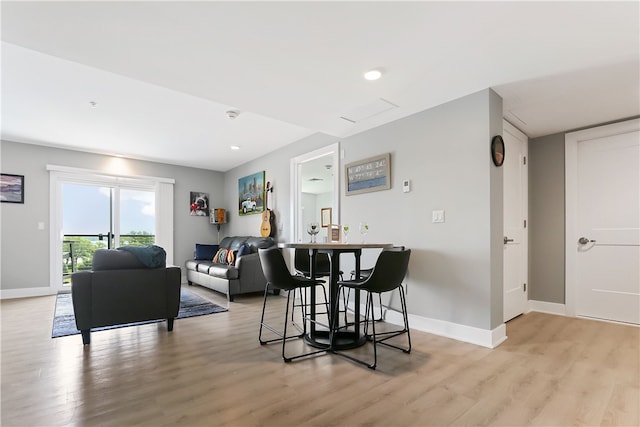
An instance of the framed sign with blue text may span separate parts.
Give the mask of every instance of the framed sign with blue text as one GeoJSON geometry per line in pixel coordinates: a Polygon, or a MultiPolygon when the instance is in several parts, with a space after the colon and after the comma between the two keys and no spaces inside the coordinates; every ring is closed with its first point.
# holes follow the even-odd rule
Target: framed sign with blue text
{"type": "Polygon", "coordinates": [[[353,162],[345,165],[345,183],[346,187],[345,192],[347,196],[375,191],[386,190],[391,188],[390,166],[390,153],[384,154],[353,162]]]}

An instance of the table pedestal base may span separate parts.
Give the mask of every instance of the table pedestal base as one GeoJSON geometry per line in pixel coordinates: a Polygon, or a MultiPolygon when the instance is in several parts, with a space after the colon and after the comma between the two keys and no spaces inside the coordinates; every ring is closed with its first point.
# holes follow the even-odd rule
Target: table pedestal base
{"type": "MultiPolygon", "coordinates": [[[[356,332],[340,331],[334,333],[333,349],[338,350],[345,350],[360,347],[366,343],[366,337],[359,335],[356,332]]],[[[316,331],[313,335],[307,334],[304,338],[307,343],[313,347],[326,349],[330,348],[329,331],[316,331]]]]}

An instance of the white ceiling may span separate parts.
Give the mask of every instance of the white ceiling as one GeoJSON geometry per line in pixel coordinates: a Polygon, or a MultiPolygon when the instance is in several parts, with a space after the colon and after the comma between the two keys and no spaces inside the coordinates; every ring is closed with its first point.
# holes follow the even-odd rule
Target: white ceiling
{"type": "Polygon", "coordinates": [[[640,45],[639,2],[138,2],[2,2],[2,139],[54,146],[224,171],[316,132],[345,137],[489,87],[504,97],[505,117],[532,138],[640,114],[639,90],[640,45]],[[364,72],[375,67],[383,69],[383,78],[372,83],[361,78],[364,72]],[[242,112],[236,120],[228,120],[224,112],[231,109],[242,112]],[[229,145],[240,145],[240,151],[230,151],[229,145]],[[374,115],[380,105],[389,109],[374,115]],[[341,119],[359,117],[356,123],[341,119]]]}

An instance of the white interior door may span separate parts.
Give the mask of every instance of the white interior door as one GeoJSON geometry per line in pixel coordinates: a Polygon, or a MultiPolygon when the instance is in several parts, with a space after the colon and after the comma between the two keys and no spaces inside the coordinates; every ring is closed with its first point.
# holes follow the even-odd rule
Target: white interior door
{"type": "Polygon", "coordinates": [[[586,140],[578,142],[578,170],[577,219],[578,241],[566,242],[577,250],[577,263],[576,268],[578,289],[576,303],[576,315],[640,324],[640,132],[636,131],[586,140]]]}
{"type": "Polygon", "coordinates": [[[565,143],[566,165],[566,298],[568,314],[636,324],[640,324],[640,119],[628,121],[567,134],[565,143]]]}
{"type": "Polygon", "coordinates": [[[527,291],[526,287],[527,269],[527,235],[526,231],[528,186],[526,159],[528,147],[528,140],[526,135],[504,120],[503,127],[503,138],[505,145],[505,156],[503,166],[503,176],[504,186],[503,190],[504,204],[504,234],[505,238],[504,251],[503,284],[504,288],[503,307],[503,317],[505,322],[525,312],[527,307],[527,291]]]}

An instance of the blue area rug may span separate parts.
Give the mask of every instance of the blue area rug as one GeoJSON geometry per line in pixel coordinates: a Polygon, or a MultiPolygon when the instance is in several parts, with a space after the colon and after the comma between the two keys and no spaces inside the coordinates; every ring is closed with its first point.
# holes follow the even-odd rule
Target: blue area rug
{"type": "MultiPolygon", "coordinates": [[[[69,293],[61,293],[57,295],[55,312],[53,321],[52,338],[79,334],[80,332],[76,327],[71,294],[69,293]]],[[[180,307],[177,319],[185,318],[229,311],[225,308],[217,305],[186,289],[181,289],[181,296],[180,307]]],[[[166,319],[155,320],[118,325],[96,328],[92,328],[91,331],[98,331],[161,322],[166,319]]]]}

